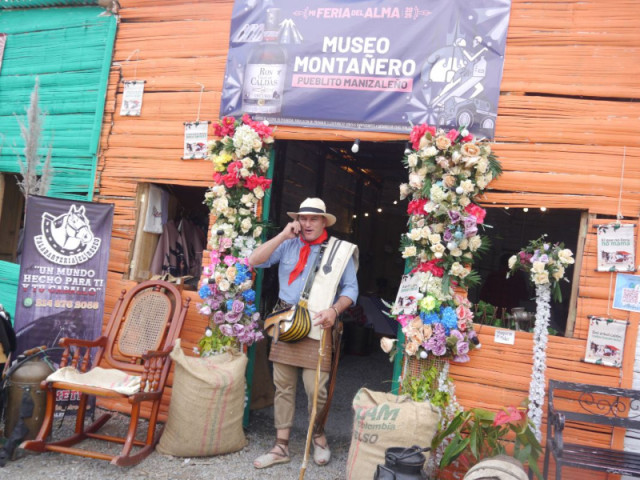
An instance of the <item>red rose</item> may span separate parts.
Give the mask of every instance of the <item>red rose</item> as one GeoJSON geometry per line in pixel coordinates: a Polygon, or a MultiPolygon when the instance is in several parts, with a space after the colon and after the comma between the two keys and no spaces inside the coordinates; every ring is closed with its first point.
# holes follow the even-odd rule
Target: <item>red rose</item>
{"type": "Polygon", "coordinates": [[[417,267],[412,270],[411,273],[420,272],[431,272],[434,276],[439,277],[443,277],[444,273],[444,269],[436,265],[442,262],[442,259],[434,259],[427,262],[420,263],[417,267]]]}
{"type": "Polygon", "coordinates": [[[416,199],[418,200],[413,200],[408,204],[407,211],[408,215],[426,215],[426,212],[424,211],[424,207],[428,200],[426,199],[416,199]]]}
{"type": "Polygon", "coordinates": [[[472,134],[468,134],[468,135],[462,138],[462,142],[468,142],[472,141],[474,137],[473,136],[472,134]]]}
{"type": "Polygon", "coordinates": [[[227,188],[232,188],[237,185],[239,181],[238,177],[234,175],[228,174],[229,175],[225,175],[222,177],[224,183],[227,188]]]}
{"type": "Polygon", "coordinates": [[[482,224],[486,216],[486,210],[473,203],[471,203],[465,207],[465,211],[476,218],[476,224],[482,224]]]}
{"type": "Polygon", "coordinates": [[[233,136],[235,132],[235,117],[223,117],[219,124],[214,125],[214,135],[218,137],[233,136]]]}
{"type": "Polygon", "coordinates": [[[458,137],[459,133],[456,129],[451,129],[446,135],[447,137],[452,143],[455,142],[456,138],[458,137]]]}
{"type": "Polygon", "coordinates": [[[436,131],[435,127],[432,127],[425,124],[414,126],[410,134],[410,140],[412,144],[413,149],[417,150],[419,147],[420,141],[426,133],[430,133],[432,136],[435,135],[436,131]]]}

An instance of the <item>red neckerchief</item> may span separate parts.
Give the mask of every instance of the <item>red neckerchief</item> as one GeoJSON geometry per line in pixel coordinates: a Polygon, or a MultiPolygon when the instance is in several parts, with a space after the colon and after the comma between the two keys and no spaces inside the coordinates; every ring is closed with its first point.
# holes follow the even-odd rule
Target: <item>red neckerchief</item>
{"type": "Polygon", "coordinates": [[[290,274],[288,284],[291,285],[296,278],[301,274],[305,267],[311,250],[311,245],[317,245],[322,243],[327,240],[328,236],[326,228],[321,235],[315,240],[310,242],[306,242],[300,235],[300,239],[304,245],[301,249],[299,253],[299,257],[298,261],[296,265],[290,274]]]}

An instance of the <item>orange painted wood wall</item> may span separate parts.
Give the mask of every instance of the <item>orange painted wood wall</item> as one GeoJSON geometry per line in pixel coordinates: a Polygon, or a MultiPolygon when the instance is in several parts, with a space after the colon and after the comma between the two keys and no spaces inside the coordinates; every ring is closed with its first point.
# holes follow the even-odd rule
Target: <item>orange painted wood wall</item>
{"type": "MultiPolygon", "coordinates": [[[[494,149],[501,159],[505,172],[484,199],[488,205],[583,209],[591,214],[580,278],[574,338],[552,337],[548,350],[548,377],[630,387],[639,315],[616,311],[615,317],[631,320],[622,370],[582,363],[587,331],[587,315],[608,315],[610,273],[595,273],[595,229],[590,225],[615,216],[619,209],[627,221],[637,222],[640,209],[640,33],[637,0],[512,0],[512,6],[494,149]],[[624,181],[620,183],[625,148],[626,154],[624,181]]],[[[121,0],[120,19],[108,90],[97,175],[97,201],[116,204],[106,307],[108,312],[120,290],[128,285],[126,278],[138,213],[134,205],[138,182],[169,183],[196,186],[210,186],[213,167],[206,161],[182,161],[183,122],[196,120],[201,84],[205,86],[200,109],[200,120],[217,119],[230,30],[231,1],[121,0]],[[118,113],[122,99],[122,80],[146,79],[142,117],[120,117],[118,113]]],[[[515,347],[493,344],[493,328],[482,326],[479,333],[484,347],[473,354],[471,363],[453,368],[459,400],[466,406],[479,405],[494,408],[519,402],[527,394],[531,365],[532,335],[518,332],[515,347]]],[[[343,140],[347,137],[378,141],[406,139],[399,135],[280,127],[276,139],[343,140]]],[[[207,322],[192,306],[182,336],[187,349],[195,344],[207,322]]],[[[599,445],[622,444],[622,435],[605,432],[575,432],[599,445]]]]}

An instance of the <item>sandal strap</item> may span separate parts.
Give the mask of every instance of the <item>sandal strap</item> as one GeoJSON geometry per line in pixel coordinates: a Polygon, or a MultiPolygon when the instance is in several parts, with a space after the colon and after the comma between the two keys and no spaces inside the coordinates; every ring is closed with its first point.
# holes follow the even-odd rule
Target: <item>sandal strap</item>
{"type": "Polygon", "coordinates": [[[288,446],[289,445],[289,441],[288,439],[276,438],[276,440],[275,444],[278,445],[288,446]]]}

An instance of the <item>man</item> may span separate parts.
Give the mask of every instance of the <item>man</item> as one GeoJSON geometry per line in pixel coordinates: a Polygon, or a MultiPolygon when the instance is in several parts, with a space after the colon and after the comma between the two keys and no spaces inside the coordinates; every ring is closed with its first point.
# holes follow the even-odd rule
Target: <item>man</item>
{"type": "MultiPolygon", "coordinates": [[[[269,358],[273,363],[273,374],[276,391],[274,401],[274,420],[276,431],[276,443],[272,449],[254,461],[255,468],[263,468],[290,461],[288,443],[295,410],[295,396],[298,374],[301,368],[310,411],[314,395],[315,375],[319,352],[319,341],[324,329],[330,340],[330,333],[340,314],[357,301],[358,289],[356,274],[357,249],[354,245],[333,238],[329,241],[326,229],[336,223],[336,217],[326,212],[325,204],[320,198],[307,198],[300,206],[298,212],[286,212],[293,220],[275,237],[255,249],[248,259],[252,266],[263,268],[279,263],[279,299],[277,309],[297,304],[309,273],[315,264],[324,242],[329,242],[321,260],[322,267],[317,271],[309,299],[309,308],[313,324],[312,330],[306,338],[294,343],[273,342],[269,358]]],[[[326,341],[318,390],[317,410],[321,410],[326,401],[331,355],[331,341],[326,341]]],[[[322,465],[329,463],[331,452],[323,431],[314,435],[313,442],[314,448],[313,457],[315,464],[322,465]]]]}

